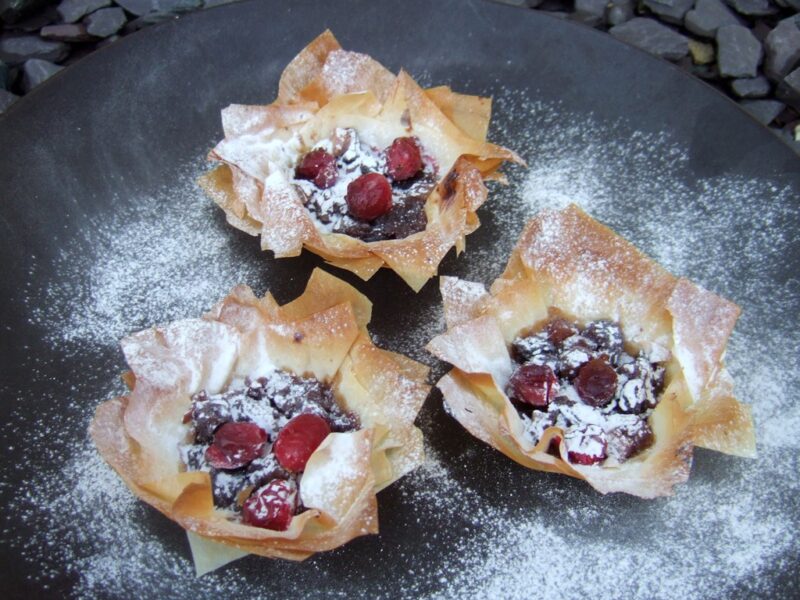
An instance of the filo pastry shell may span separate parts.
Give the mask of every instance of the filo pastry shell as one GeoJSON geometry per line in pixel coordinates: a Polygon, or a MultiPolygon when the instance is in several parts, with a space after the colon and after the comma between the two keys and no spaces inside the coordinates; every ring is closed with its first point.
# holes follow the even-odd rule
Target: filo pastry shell
{"type": "Polygon", "coordinates": [[[226,214],[228,222],[244,232],[261,236],[261,249],[273,251],[276,257],[298,256],[304,246],[333,265],[352,271],[366,281],[383,265],[396,271],[416,292],[437,272],[438,265],[450,248],[463,252],[466,236],[480,226],[476,211],[488,197],[484,179],[502,179],[497,169],[505,161],[522,162],[512,151],[486,142],[491,109],[491,99],[459,94],[444,86],[423,90],[404,70],[395,75],[367,55],[343,50],[331,32],[326,31],[299,53],[285,69],[280,79],[278,97],[270,106],[230,105],[221,112],[225,138],[210,152],[210,158],[221,163],[200,179],[200,184],[226,214]],[[319,141],[330,138],[336,128],[355,128],[363,141],[377,148],[387,148],[396,137],[416,136],[438,164],[440,179],[426,201],[427,229],[402,239],[368,242],[340,233],[328,233],[316,226],[292,181],[297,160],[319,141]]]}
{"type": "Polygon", "coordinates": [[[379,349],[371,341],[366,329],[371,315],[371,303],[353,287],[320,270],[314,270],[302,296],[280,307],[269,293],[259,300],[247,286],[238,286],[201,319],[184,320],[136,333],[121,341],[130,372],[125,375],[130,393],[99,405],[90,427],[91,437],[104,458],[137,496],[189,531],[193,550],[209,548],[209,541],[219,542],[236,552],[300,560],[316,552],[336,548],[354,537],[378,532],[376,493],[419,465],[423,458],[422,434],[413,422],[428,392],[426,367],[401,355],[379,349]],[[254,378],[275,368],[329,382],[342,409],[357,413],[363,429],[347,433],[331,433],[309,459],[300,487],[301,499],[308,510],[293,517],[288,531],[274,531],[232,521],[213,506],[210,476],[205,472],[184,470],[178,450],[190,430],[181,422],[191,405],[191,395],[203,389],[215,394],[247,376],[254,378]]]}
{"type": "Polygon", "coordinates": [[[740,456],[753,456],[756,450],[750,410],[733,396],[733,383],[723,362],[726,344],[741,310],[734,304],[682,278],[675,277],[616,234],[573,205],[562,210],[543,212],[528,223],[503,272],[487,292],[483,285],[443,276],[440,282],[448,331],[429,342],[428,350],[455,367],[438,382],[449,411],[470,433],[526,467],[582,478],[600,492],[624,492],[646,498],[670,495],[674,485],[688,480],[694,445],[740,456]],[[618,322],[628,343],[648,353],[652,361],[665,361],[666,375],[664,389],[649,422],[654,434],[654,445],[621,464],[582,466],[565,461],[564,431],[550,426],[535,446],[523,433],[523,422],[504,391],[514,368],[508,347],[516,337],[548,319],[555,311],[577,321],[608,319],[618,322]],[[558,437],[558,457],[547,452],[553,437],[558,437]]]}

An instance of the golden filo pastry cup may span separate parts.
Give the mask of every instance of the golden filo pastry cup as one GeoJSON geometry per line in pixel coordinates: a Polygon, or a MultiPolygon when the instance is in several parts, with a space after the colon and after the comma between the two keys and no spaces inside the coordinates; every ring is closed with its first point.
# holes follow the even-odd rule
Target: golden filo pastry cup
{"type": "Polygon", "coordinates": [[[672,494],[674,485],[688,480],[695,445],[739,456],[754,456],[755,440],[750,410],[733,396],[733,384],[723,361],[726,344],[741,310],[734,304],[682,278],[675,277],[608,228],[573,205],[562,210],[542,212],[528,223],[503,272],[487,292],[483,285],[443,276],[440,282],[448,331],[431,340],[426,349],[455,367],[437,383],[453,416],[472,434],[528,468],[580,477],[602,493],[623,492],[646,498],[672,494]],[[648,420],[654,434],[654,445],[622,463],[584,466],[565,461],[564,431],[557,427],[549,427],[536,445],[525,437],[520,415],[504,392],[514,365],[508,349],[515,337],[545,322],[555,313],[581,322],[606,318],[619,323],[629,346],[648,352],[652,361],[663,361],[667,371],[661,399],[648,420]],[[558,456],[547,452],[553,438],[557,438],[558,456]]]}
{"type": "Polygon", "coordinates": [[[476,211],[488,198],[484,180],[503,178],[497,170],[504,161],[523,162],[512,151],[486,142],[491,110],[491,99],[459,94],[444,86],[423,90],[404,70],[395,75],[367,55],[343,50],[330,31],[325,31],[298,54],[285,69],[280,80],[278,97],[271,105],[230,105],[221,112],[225,138],[210,152],[210,158],[220,164],[200,178],[200,184],[225,213],[230,224],[247,233],[261,236],[261,249],[273,251],[276,257],[298,256],[304,247],[336,266],[353,272],[366,281],[381,267],[391,268],[417,292],[437,272],[438,264],[453,246],[459,254],[465,248],[465,236],[480,226],[476,211]],[[327,233],[316,226],[293,183],[295,165],[301,156],[321,140],[330,138],[337,128],[354,128],[365,142],[376,148],[387,148],[397,137],[416,136],[438,165],[440,179],[425,203],[426,229],[402,239],[368,242],[340,233],[327,233]]]}
{"type": "Polygon", "coordinates": [[[121,342],[130,370],[125,376],[131,392],[100,405],[90,426],[90,434],[102,456],[137,496],[189,531],[196,563],[216,566],[212,554],[231,549],[234,557],[246,553],[297,560],[340,546],[352,538],[378,531],[376,493],[423,462],[422,434],[413,422],[428,392],[426,367],[405,357],[374,346],[366,329],[371,315],[371,303],[350,285],[320,270],[314,270],[302,296],[280,307],[270,294],[258,299],[247,286],[238,286],[202,318],[185,320],[135,333],[121,342]],[[272,531],[228,519],[229,513],[214,508],[209,473],[185,470],[180,459],[179,444],[186,441],[190,428],[181,421],[191,406],[191,395],[204,389],[213,394],[224,390],[234,380],[259,376],[275,367],[331,384],[339,406],[358,415],[362,428],[352,433],[331,433],[308,460],[299,494],[307,510],[294,517],[287,531],[272,531]]]}

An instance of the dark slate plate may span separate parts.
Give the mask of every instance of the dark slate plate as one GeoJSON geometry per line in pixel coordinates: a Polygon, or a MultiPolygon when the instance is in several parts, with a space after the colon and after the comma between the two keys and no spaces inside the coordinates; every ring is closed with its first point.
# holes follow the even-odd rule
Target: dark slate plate
{"type": "MultiPolygon", "coordinates": [[[[542,597],[697,598],[792,597],[800,564],[798,474],[797,347],[800,159],[728,99],[683,72],[589,29],[538,14],[480,2],[251,2],[209,10],[144,31],[98,52],[55,77],[0,117],[2,356],[2,577],[4,597],[324,597],[542,597]],[[94,455],[84,433],[95,405],[121,390],[115,375],[124,368],[116,338],[153,323],[198,314],[238,279],[285,302],[299,293],[317,257],[276,260],[258,250],[256,241],[232,229],[190,186],[205,153],[221,132],[218,110],[229,103],[266,103],[274,96],[280,71],[299,49],[328,26],[347,48],[369,53],[392,69],[404,67],[427,84],[449,83],[462,91],[496,96],[493,138],[524,153],[534,174],[512,169],[510,188],[496,188],[463,257],[445,259],[441,271],[487,282],[496,277],[525,220],[538,207],[570,196],[676,271],[732,298],[746,309],[728,354],[743,399],[754,404],[761,458],[751,462],[698,450],[692,479],[672,498],[647,502],[623,496],[601,497],[581,482],[524,470],[470,437],[442,412],[439,393],[432,393],[420,418],[432,458],[425,468],[380,494],[381,534],[300,564],[247,558],[214,574],[194,580],[183,531],[130,496],[94,455]]],[[[388,271],[364,284],[338,271],[377,303],[371,328],[380,343],[431,363],[437,377],[446,370],[419,348],[442,327],[435,282],[416,296],[388,271]]]]}

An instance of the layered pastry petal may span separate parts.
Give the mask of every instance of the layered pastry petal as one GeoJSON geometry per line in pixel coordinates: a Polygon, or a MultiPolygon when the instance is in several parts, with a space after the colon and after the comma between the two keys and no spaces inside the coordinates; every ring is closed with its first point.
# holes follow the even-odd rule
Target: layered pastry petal
{"type": "Polygon", "coordinates": [[[685,279],[674,276],[609,229],[573,205],[562,210],[542,212],[528,223],[504,270],[488,291],[480,284],[443,276],[440,281],[448,330],[428,343],[427,349],[454,368],[438,382],[449,412],[472,434],[528,468],[561,473],[583,479],[600,492],[623,492],[647,498],[671,494],[675,485],[688,479],[695,445],[739,456],[754,456],[755,439],[749,407],[737,401],[724,359],[726,345],[740,311],[739,307],[685,279]]]}
{"type": "Polygon", "coordinates": [[[298,256],[305,247],[334,265],[368,279],[381,267],[393,268],[415,291],[436,274],[438,265],[450,248],[463,252],[466,236],[480,226],[476,211],[487,199],[486,179],[503,179],[498,169],[504,161],[522,162],[511,150],[486,142],[491,109],[491,99],[459,94],[444,86],[423,90],[404,70],[395,75],[367,55],[343,50],[328,30],[301,51],[282,72],[277,100],[266,106],[232,105],[221,112],[225,137],[209,154],[218,165],[200,179],[201,185],[226,214],[228,222],[242,231],[260,236],[262,249],[273,251],[276,257],[298,256]],[[360,210],[353,204],[362,201],[351,188],[355,177],[370,173],[382,176],[391,190],[391,202],[385,197],[378,210],[360,210]]]}
{"type": "Polygon", "coordinates": [[[137,496],[188,530],[198,565],[214,565],[248,553],[298,560],[341,545],[355,537],[378,532],[376,493],[422,463],[422,435],[413,422],[428,392],[426,366],[374,346],[367,331],[372,304],[353,287],[320,270],[314,271],[302,296],[281,306],[268,294],[258,299],[247,286],[238,286],[202,318],[184,320],[132,334],[121,342],[130,370],[124,377],[130,393],[99,405],[89,431],[101,454],[137,496]],[[291,424],[304,420],[324,429],[312,446],[306,445],[305,431],[291,424]],[[298,442],[308,455],[296,466],[298,442]],[[282,513],[284,499],[291,498],[292,512],[282,513]],[[214,553],[230,557],[218,561],[214,553]],[[294,427],[294,437],[284,434],[294,427]]]}

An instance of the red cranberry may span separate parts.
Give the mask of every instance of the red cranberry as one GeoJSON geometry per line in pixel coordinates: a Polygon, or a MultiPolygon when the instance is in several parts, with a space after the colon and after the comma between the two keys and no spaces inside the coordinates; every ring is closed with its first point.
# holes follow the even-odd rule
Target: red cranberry
{"type": "Polygon", "coordinates": [[[395,139],[385,153],[386,157],[387,173],[396,181],[401,181],[409,179],[413,177],[423,168],[423,164],[420,151],[415,139],[410,137],[402,137],[395,139]]]}
{"type": "Polygon", "coordinates": [[[588,425],[585,429],[568,431],[565,437],[565,443],[568,461],[574,464],[583,465],[592,465],[601,462],[607,458],[607,441],[604,433],[600,427],[592,425],[588,425]]]}
{"type": "Polygon", "coordinates": [[[573,451],[568,451],[568,459],[570,463],[581,465],[592,465],[601,462],[606,458],[605,455],[595,455],[582,453],[573,451]]]}
{"type": "Polygon", "coordinates": [[[335,157],[329,153],[322,149],[316,149],[304,155],[300,162],[297,166],[295,172],[295,178],[310,180],[319,188],[324,189],[331,187],[336,183],[338,176],[335,157]]]}
{"type": "Polygon", "coordinates": [[[558,390],[558,380],[550,366],[529,364],[520,367],[515,371],[510,380],[511,396],[518,401],[540,408],[547,407],[558,390]]]}
{"type": "Polygon", "coordinates": [[[554,436],[550,441],[548,446],[547,453],[555,457],[560,457],[560,447],[561,440],[560,436],[554,436]]]}
{"type": "Polygon", "coordinates": [[[603,358],[595,358],[587,362],[581,367],[575,380],[575,388],[582,400],[588,404],[596,407],[605,406],[614,396],[617,385],[617,374],[613,367],[603,358]]]}
{"type": "Polygon", "coordinates": [[[568,338],[578,333],[577,328],[571,323],[565,319],[561,318],[556,318],[547,324],[546,328],[548,340],[554,345],[558,345],[568,338]]]}
{"type": "Polygon", "coordinates": [[[288,529],[297,505],[297,493],[294,484],[286,480],[274,479],[256,491],[242,504],[242,518],[244,523],[258,527],[279,531],[284,531],[288,529]]]}
{"type": "Polygon", "coordinates": [[[240,468],[261,455],[267,440],[267,433],[255,424],[247,422],[229,422],[222,425],[215,433],[213,442],[206,451],[206,458],[213,468],[228,470],[240,468]]]}
{"type": "Polygon", "coordinates": [[[281,466],[290,471],[295,472],[303,471],[310,457],[331,431],[328,423],[323,417],[313,414],[305,413],[292,418],[279,433],[274,445],[274,451],[277,459],[281,466]]]}
{"type": "Polygon", "coordinates": [[[349,212],[357,218],[369,221],[373,220],[387,213],[392,207],[392,189],[387,179],[379,173],[368,173],[357,178],[348,185],[346,196],[346,200],[349,212]]]}

